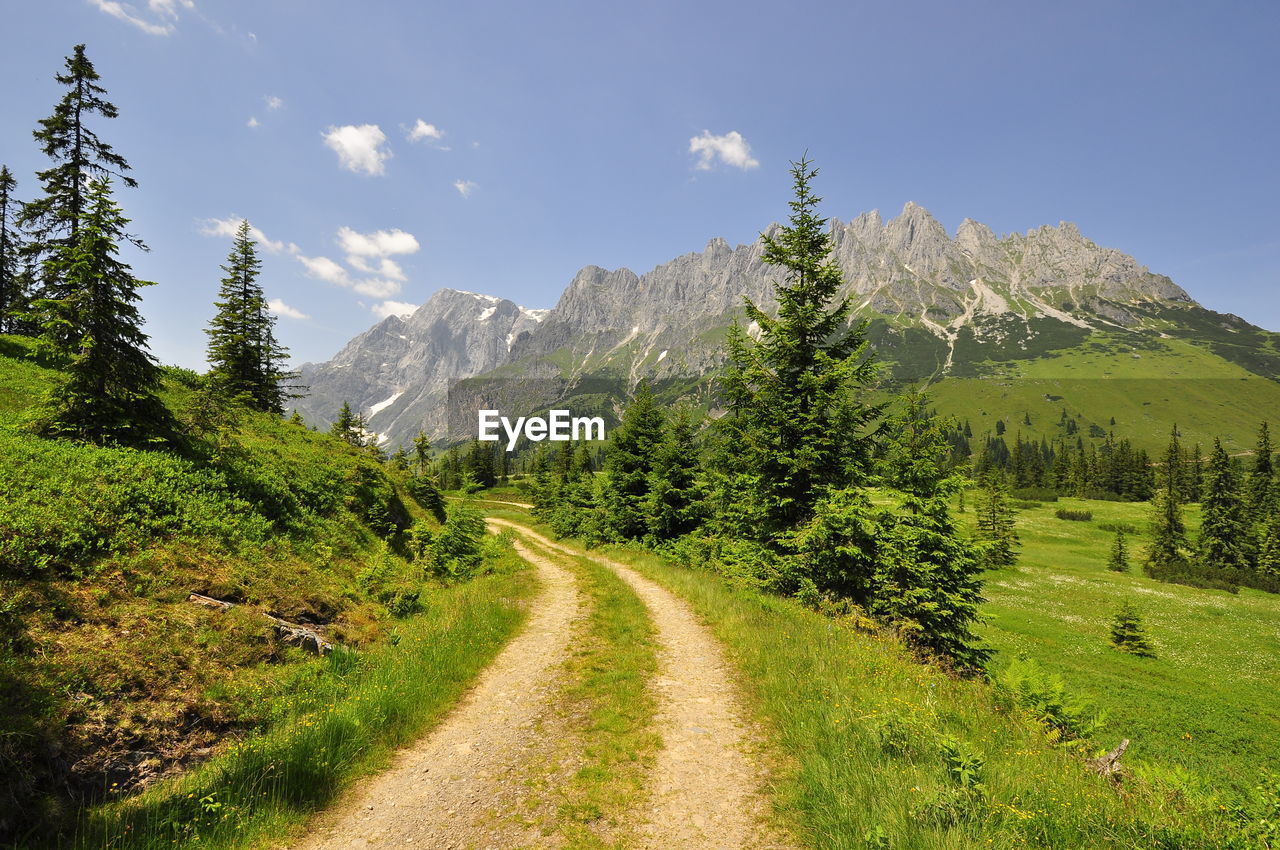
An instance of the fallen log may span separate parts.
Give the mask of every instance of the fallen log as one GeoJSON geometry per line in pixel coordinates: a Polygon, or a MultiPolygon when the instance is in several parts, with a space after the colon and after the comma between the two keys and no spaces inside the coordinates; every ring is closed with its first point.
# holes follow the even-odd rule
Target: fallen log
{"type": "MultiPolygon", "coordinates": [[[[309,627],[292,623],[264,612],[262,615],[274,624],[276,634],[285,645],[296,646],[322,656],[327,655],[333,651],[333,645],[325,640],[318,631],[309,627]]],[[[235,603],[191,592],[188,597],[187,602],[212,610],[225,611],[235,607],[235,603]]]]}

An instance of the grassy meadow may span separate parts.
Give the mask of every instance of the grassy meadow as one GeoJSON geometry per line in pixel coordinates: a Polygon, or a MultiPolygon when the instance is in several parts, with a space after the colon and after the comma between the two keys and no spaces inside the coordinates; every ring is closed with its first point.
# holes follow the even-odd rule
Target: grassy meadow
{"type": "MultiPolygon", "coordinates": [[[[1110,715],[1101,740],[1113,744],[1126,737],[1133,741],[1125,762],[1161,770],[1184,769],[1206,784],[1245,788],[1257,780],[1259,766],[1280,766],[1280,596],[1242,587],[1238,594],[1156,582],[1144,575],[1141,566],[1150,505],[1066,499],[1019,511],[1016,527],[1023,541],[1018,565],[986,574],[983,639],[998,651],[995,669],[1021,653],[1037,660],[1045,669],[1062,676],[1070,691],[1087,695],[1110,715]],[[1111,648],[1108,638],[1111,618],[1124,600],[1137,606],[1156,651],[1156,659],[1140,658],[1111,648]],[[1141,528],[1140,535],[1127,535],[1132,569],[1125,573],[1109,571],[1107,561],[1114,534],[1103,526],[1141,528]],[[1057,519],[1055,512],[1062,509],[1090,511],[1094,519],[1084,522],[1057,519]]],[[[1198,524],[1198,508],[1192,505],[1185,514],[1193,533],[1198,524]]]]}

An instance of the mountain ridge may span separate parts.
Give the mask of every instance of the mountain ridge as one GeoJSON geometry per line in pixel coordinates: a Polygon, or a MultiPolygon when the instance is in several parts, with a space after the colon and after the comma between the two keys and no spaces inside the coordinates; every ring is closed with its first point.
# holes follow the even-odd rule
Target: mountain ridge
{"type": "MultiPolygon", "coordinates": [[[[748,297],[769,313],[777,307],[771,288],[779,270],[763,262],[764,240],[733,246],[714,236],[702,251],[683,254],[644,273],[586,265],[575,274],[551,309],[530,311],[509,299],[442,288],[408,318],[389,317],[356,337],[326,364],[304,364],[300,372],[314,394],[296,405],[316,425],[330,422],[344,399],[368,414],[369,427],[389,444],[404,444],[421,428],[436,440],[447,436],[446,398],[450,382],[479,377],[560,380],[557,392],[586,377],[608,377],[627,390],[644,376],[656,381],[692,381],[708,375],[723,362],[723,335],[730,323],[742,317],[742,297],[748,297]]],[[[1093,334],[1167,333],[1192,324],[1213,335],[1211,315],[1177,284],[1116,249],[1099,246],[1068,221],[999,236],[983,223],[964,218],[953,237],[926,208],[909,201],[898,216],[885,221],[875,209],[847,221],[829,219],[833,256],[846,277],[839,295],[849,299],[854,316],[871,322],[871,340],[898,380],[921,380],[991,371],[990,361],[1016,360],[1081,344],[1093,334]]],[[[1263,332],[1234,317],[1221,317],[1227,334],[1238,320],[1250,333],[1263,332]]],[[[1280,354],[1273,363],[1257,373],[1280,378],[1280,354]]],[[[761,233],[776,236],[776,222],[761,233]]]]}

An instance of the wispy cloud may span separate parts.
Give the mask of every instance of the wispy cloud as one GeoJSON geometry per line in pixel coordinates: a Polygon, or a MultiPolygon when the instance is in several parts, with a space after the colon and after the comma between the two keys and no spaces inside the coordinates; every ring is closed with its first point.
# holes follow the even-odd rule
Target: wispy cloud
{"type": "Polygon", "coordinates": [[[373,313],[381,318],[385,318],[394,315],[402,318],[406,318],[411,315],[417,310],[419,305],[412,304],[407,302],[393,301],[382,301],[381,303],[375,304],[370,308],[373,313]]]}
{"type": "Polygon", "coordinates": [[[279,316],[285,317],[297,320],[304,320],[309,318],[308,315],[293,307],[287,304],[281,299],[270,299],[267,306],[270,312],[279,316]]]}
{"type": "Polygon", "coordinates": [[[426,140],[431,141],[439,141],[445,136],[444,132],[434,125],[430,124],[419,118],[413,126],[407,131],[407,137],[409,141],[414,142],[426,140]]]}
{"type": "Polygon", "coordinates": [[[400,292],[408,276],[392,256],[414,254],[420,250],[420,243],[411,233],[397,229],[360,233],[348,227],[341,227],[337,233],[336,242],[343,252],[348,268],[327,257],[307,257],[293,251],[303,265],[308,276],[344,287],[373,298],[386,299],[400,292]],[[368,277],[359,277],[353,274],[352,270],[368,277]]]}
{"type": "Polygon", "coordinates": [[[458,179],[453,184],[454,187],[464,199],[470,197],[473,191],[477,188],[477,184],[471,181],[458,179]]]}
{"type": "MultiPolygon", "coordinates": [[[[235,238],[244,218],[234,215],[223,219],[211,218],[203,220],[200,224],[200,232],[205,236],[235,238]]],[[[271,253],[280,253],[285,250],[285,242],[270,240],[263,231],[255,226],[250,225],[250,237],[265,250],[271,253]]]]}
{"type": "Polygon", "coordinates": [[[251,116],[245,124],[250,128],[256,128],[261,125],[256,117],[251,116]]]}
{"type": "Polygon", "coordinates": [[[284,102],[280,97],[272,95],[264,95],[264,101],[268,110],[275,111],[283,107],[284,102]]]}
{"type": "Polygon", "coordinates": [[[329,128],[323,133],[324,143],[338,154],[340,163],[345,168],[353,172],[374,176],[385,175],[385,163],[393,154],[385,146],[387,138],[378,125],[372,124],[364,125],[347,125],[329,128]]]}
{"type": "Polygon", "coordinates": [[[174,32],[181,10],[194,11],[196,7],[194,0],[148,0],[146,13],[132,4],[119,2],[115,0],[88,0],[92,5],[107,14],[129,24],[150,35],[165,36],[174,32]]]}
{"type": "Polygon", "coordinates": [[[716,161],[745,171],[759,167],[759,161],[752,157],[750,145],[737,130],[718,136],[704,130],[702,134],[691,138],[689,142],[689,152],[698,155],[698,160],[694,167],[700,170],[710,170],[716,161]]]}

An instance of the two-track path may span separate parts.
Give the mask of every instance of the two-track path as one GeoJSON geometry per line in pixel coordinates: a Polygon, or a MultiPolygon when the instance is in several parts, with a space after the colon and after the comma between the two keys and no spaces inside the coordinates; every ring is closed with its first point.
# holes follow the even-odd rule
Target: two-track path
{"type": "Polygon", "coordinates": [[[519,808],[526,787],[521,773],[539,742],[537,727],[552,709],[551,701],[560,691],[558,674],[566,659],[575,621],[584,614],[583,601],[569,572],[517,541],[517,552],[535,567],[541,588],[531,605],[531,615],[521,631],[486,668],[471,691],[433,732],[399,753],[390,769],[359,785],[338,808],[322,817],[309,838],[298,846],[307,850],[340,850],[370,847],[480,848],[536,845],[537,833],[523,834],[514,820],[500,816],[519,808]]]}
{"type": "MultiPolygon", "coordinates": [[[[517,552],[536,568],[542,587],[527,625],[480,676],[474,689],[436,730],[400,754],[391,769],[361,784],[338,808],[322,817],[309,839],[299,846],[308,850],[374,847],[491,848],[561,846],[561,839],[526,826],[510,815],[536,803],[531,783],[522,781],[524,771],[536,768],[543,721],[553,712],[575,624],[583,614],[583,602],[570,573],[546,556],[549,551],[573,558],[585,554],[551,540],[518,523],[490,517],[490,528],[509,528],[517,532],[517,552]]],[[[748,753],[752,740],[728,664],[718,643],[681,599],[628,566],[591,552],[587,557],[615,571],[643,601],[655,627],[659,670],[651,683],[656,703],[655,729],[663,742],[649,775],[646,806],[631,815],[628,830],[638,848],[767,848],[792,846],[767,825],[762,771],[748,753]]]]}
{"type": "MultiPolygon", "coordinates": [[[[658,672],[654,683],[657,699],[656,729],[663,742],[649,780],[651,798],[646,811],[638,814],[641,848],[745,848],[783,846],[766,827],[759,766],[750,762],[746,750],[751,741],[730,669],[719,644],[682,599],[628,566],[593,552],[585,555],[615,571],[644,602],[657,632],[658,672]]],[[[521,525],[501,519],[490,519],[491,524],[511,528],[539,545],[571,556],[585,554],[553,541],[521,525]]]]}

